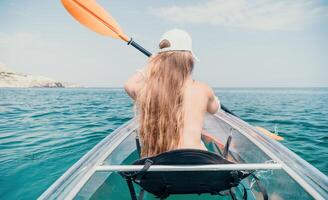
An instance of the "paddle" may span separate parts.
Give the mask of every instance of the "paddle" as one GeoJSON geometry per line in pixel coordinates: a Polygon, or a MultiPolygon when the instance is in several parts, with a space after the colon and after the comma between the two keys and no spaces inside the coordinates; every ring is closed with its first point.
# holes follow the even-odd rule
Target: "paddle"
{"type": "MultiPolygon", "coordinates": [[[[61,0],[63,5],[72,16],[83,25],[95,32],[105,36],[108,36],[117,39],[121,39],[129,45],[131,45],[140,51],[147,56],[150,57],[152,54],[134,41],[133,39],[128,37],[123,31],[120,27],[118,23],[94,0],[61,0]]],[[[228,113],[238,117],[232,112],[223,105],[221,103],[221,109],[228,113]]]]}
{"type": "Polygon", "coordinates": [[[131,38],[126,35],[120,27],[118,23],[94,0],[62,0],[62,3],[69,13],[78,21],[83,25],[95,32],[105,36],[109,36],[116,39],[120,39],[124,41],[129,45],[131,45],[140,51],[147,56],[151,56],[151,53],[138,44],[131,38]]]}
{"type": "Polygon", "coordinates": [[[268,136],[273,139],[278,140],[276,141],[280,141],[284,140],[284,138],[271,132],[266,129],[262,127],[258,127],[260,126],[254,128],[256,128],[256,129],[268,136]]]}
{"type": "MultiPolygon", "coordinates": [[[[80,23],[93,31],[102,35],[111,37],[116,39],[120,39],[124,41],[129,45],[131,45],[143,53],[148,57],[152,55],[151,53],[138,44],[131,38],[126,35],[120,27],[118,23],[94,0],[62,0],[62,3],[69,13],[80,23]]],[[[221,104],[221,109],[231,114],[236,116],[232,112],[222,105],[221,104]]]]}

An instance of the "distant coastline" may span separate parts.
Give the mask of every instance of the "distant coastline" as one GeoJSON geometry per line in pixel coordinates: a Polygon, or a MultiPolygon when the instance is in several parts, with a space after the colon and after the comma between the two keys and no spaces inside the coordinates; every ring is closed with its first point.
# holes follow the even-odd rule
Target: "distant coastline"
{"type": "Polygon", "coordinates": [[[75,84],[64,82],[59,81],[46,77],[42,76],[30,75],[22,73],[16,72],[3,65],[0,65],[0,88],[82,88],[82,86],[75,84]]]}
{"type": "MultiPolygon", "coordinates": [[[[32,75],[16,72],[12,70],[4,65],[0,63],[0,88],[76,88],[99,89],[109,89],[124,90],[123,85],[118,87],[117,86],[113,87],[109,86],[84,86],[77,84],[59,81],[43,76],[32,75]]],[[[224,86],[216,87],[218,86],[211,87],[215,90],[220,90],[224,89],[235,90],[241,90],[245,89],[250,90],[265,90],[263,89],[272,90],[287,90],[318,89],[328,89],[328,86],[291,86],[293,87],[287,86],[271,87],[265,86],[261,87],[255,86],[224,86]]]]}

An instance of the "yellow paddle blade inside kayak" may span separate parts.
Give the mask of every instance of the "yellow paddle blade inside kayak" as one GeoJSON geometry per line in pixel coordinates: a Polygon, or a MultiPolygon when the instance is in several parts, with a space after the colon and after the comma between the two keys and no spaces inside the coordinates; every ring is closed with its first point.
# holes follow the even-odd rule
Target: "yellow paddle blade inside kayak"
{"type": "Polygon", "coordinates": [[[75,19],[88,28],[102,35],[109,36],[114,38],[121,39],[127,42],[130,40],[123,32],[119,25],[95,0],[62,0],[62,3],[67,10],[75,19]]]}
{"type": "Polygon", "coordinates": [[[285,139],[284,138],[273,133],[272,133],[266,129],[262,127],[256,127],[256,129],[257,129],[271,138],[277,140],[277,141],[281,141],[285,139]]]}

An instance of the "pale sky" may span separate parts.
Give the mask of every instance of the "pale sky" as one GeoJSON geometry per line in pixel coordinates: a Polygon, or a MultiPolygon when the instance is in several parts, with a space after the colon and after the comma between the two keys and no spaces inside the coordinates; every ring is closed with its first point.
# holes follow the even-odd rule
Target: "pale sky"
{"type": "MultiPolygon", "coordinates": [[[[328,87],[328,2],[316,0],[209,0],[153,1],[147,0],[127,1],[97,0],[116,19],[126,33],[152,52],[156,51],[159,38],[162,33],[172,28],[178,28],[186,30],[193,37],[194,51],[200,61],[195,65],[194,77],[215,87],[328,87]]],[[[146,57],[133,48],[118,40],[101,36],[87,29],[81,25],[70,16],[58,0],[0,0],[0,62],[13,70],[30,74],[46,76],[61,81],[70,82],[92,87],[121,87],[129,76],[146,63],[146,57]]]]}

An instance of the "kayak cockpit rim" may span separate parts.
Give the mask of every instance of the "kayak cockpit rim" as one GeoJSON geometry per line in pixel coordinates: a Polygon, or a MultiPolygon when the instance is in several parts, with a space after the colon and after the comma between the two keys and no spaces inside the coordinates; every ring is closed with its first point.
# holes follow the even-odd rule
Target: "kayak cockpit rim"
{"type": "MultiPolygon", "coordinates": [[[[59,179],[41,195],[38,199],[55,199],[59,197],[66,199],[73,199],[87,182],[90,178],[93,175],[98,171],[117,172],[130,170],[131,171],[138,171],[144,166],[130,165],[104,165],[103,163],[107,156],[111,154],[117,146],[121,144],[125,139],[135,133],[138,126],[134,119],[121,126],[110,135],[109,135],[84,156],[75,164],[59,179]],[[70,181],[72,174],[82,172],[78,169],[87,166],[82,175],[76,180],[70,181]],[[70,185],[71,189],[67,192],[60,187],[68,179],[69,183],[64,185],[70,185]],[[82,164],[89,161],[91,159],[97,159],[92,165],[88,164],[82,164]],[[93,153],[101,154],[96,157],[92,156],[93,153]],[[82,166],[77,166],[77,164],[82,165],[82,166]]],[[[243,135],[251,142],[267,155],[275,163],[233,164],[235,166],[219,166],[221,167],[205,165],[207,166],[196,166],[202,168],[201,170],[208,171],[212,171],[213,167],[217,167],[216,170],[228,170],[227,167],[236,167],[236,170],[251,170],[251,168],[245,168],[246,164],[254,170],[261,170],[259,167],[264,167],[283,170],[293,179],[306,191],[313,197],[316,199],[324,199],[323,197],[325,193],[321,194],[293,169],[289,166],[281,159],[265,144],[260,143],[253,133],[258,134],[258,132],[245,122],[234,116],[223,111],[219,111],[214,117],[226,123],[243,135]]],[[[185,170],[185,166],[158,166],[154,165],[148,170],[153,170],[164,171],[169,170],[174,171],[178,171],[183,168],[185,170]]],[[[199,171],[199,169],[195,170],[195,166],[191,166],[190,167],[189,171],[199,171]]],[[[264,137],[261,133],[260,137],[264,137]]]]}

